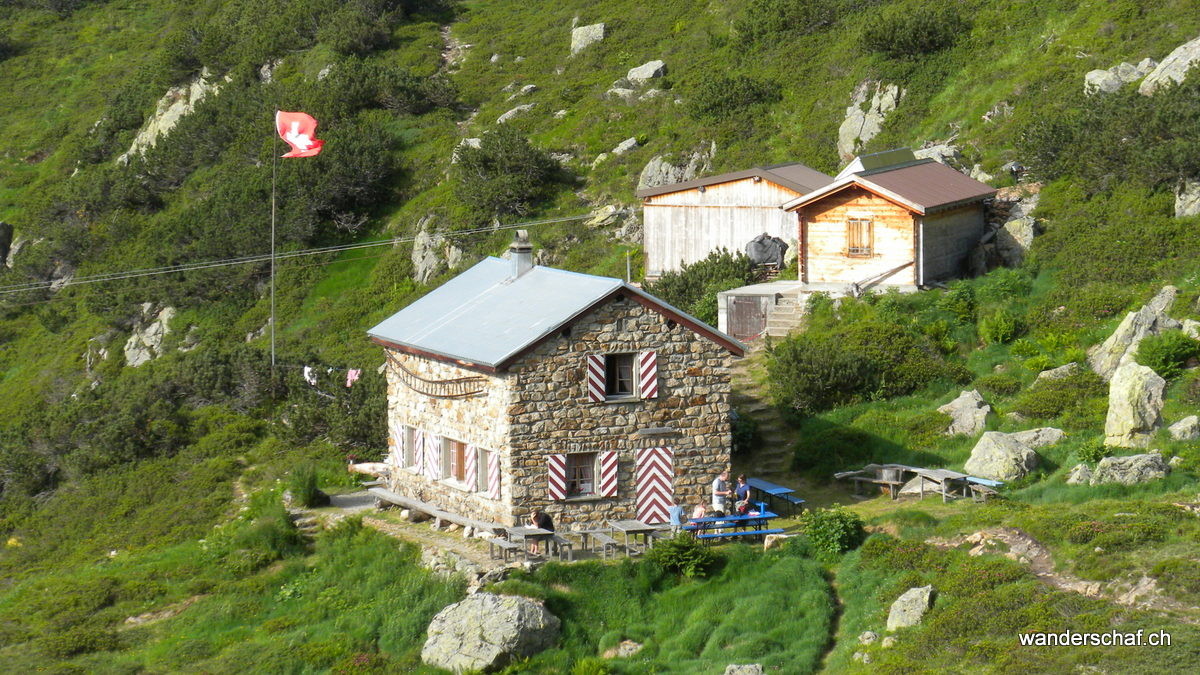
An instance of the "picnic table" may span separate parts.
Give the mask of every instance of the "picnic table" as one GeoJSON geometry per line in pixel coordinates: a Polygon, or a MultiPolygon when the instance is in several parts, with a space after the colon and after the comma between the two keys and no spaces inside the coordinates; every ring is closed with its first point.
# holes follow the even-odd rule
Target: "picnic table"
{"type": "Polygon", "coordinates": [[[780,499],[787,502],[793,514],[796,506],[804,507],[807,501],[793,495],[794,489],[783,486],[758,478],[750,478],[746,481],[750,488],[767,497],[773,509],[775,499],[780,499]]]}
{"type": "Polygon", "coordinates": [[[777,514],[767,511],[762,512],[751,512],[745,515],[723,516],[717,516],[693,519],[683,526],[684,530],[696,533],[698,539],[734,538],[744,536],[763,536],[767,534],[783,533],[783,529],[770,529],[766,527],[767,521],[779,517],[777,514]]]}
{"type": "MultiPolygon", "coordinates": [[[[530,541],[536,543],[546,541],[552,538],[555,532],[537,527],[522,526],[507,528],[510,539],[523,542],[530,541]]],[[[549,552],[549,546],[547,543],[547,552],[549,552]]]]}
{"type": "Polygon", "coordinates": [[[654,532],[658,529],[656,526],[647,524],[638,520],[618,520],[616,521],[608,521],[611,528],[623,533],[627,556],[631,554],[631,548],[630,535],[636,536],[641,535],[643,539],[643,547],[648,547],[650,534],[654,532]]]}

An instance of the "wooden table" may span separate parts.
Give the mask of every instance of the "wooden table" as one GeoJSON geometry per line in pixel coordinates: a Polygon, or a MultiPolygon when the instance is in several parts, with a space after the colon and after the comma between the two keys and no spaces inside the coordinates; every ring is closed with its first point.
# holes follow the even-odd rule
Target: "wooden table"
{"type": "Polygon", "coordinates": [[[617,521],[609,521],[609,525],[615,530],[623,532],[627,556],[631,554],[630,535],[641,535],[643,539],[643,547],[647,546],[649,534],[657,529],[655,526],[647,524],[637,520],[619,520],[617,521]]]}
{"type": "Polygon", "coordinates": [[[759,536],[770,533],[782,533],[783,529],[770,529],[766,527],[767,521],[779,517],[773,512],[761,512],[752,514],[729,516],[716,516],[689,520],[683,529],[693,532],[699,538],[704,539],[727,538],[731,539],[743,536],[759,536]],[[707,530],[726,530],[722,532],[711,532],[707,530]]]}
{"type": "MultiPolygon", "coordinates": [[[[535,544],[539,542],[548,540],[555,533],[552,531],[536,527],[521,526],[517,527],[512,527],[507,529],[510,537],[521,541],[532,540],[535,544]]],[[[549,544],[547,544],[547,553],[549,553],[549,544]]]]}
{"type": "Polygon", "coordinates": [[[774,506],[774,499],[779,498],[789,503],[791,509],[790,513],[794,513],[797,503],[803,508],[805,500],[791,496],[796,490],[757,478],[749,478],[746,482],[749,487],[763,495],[767,496],[773,508],[774,506]]]}

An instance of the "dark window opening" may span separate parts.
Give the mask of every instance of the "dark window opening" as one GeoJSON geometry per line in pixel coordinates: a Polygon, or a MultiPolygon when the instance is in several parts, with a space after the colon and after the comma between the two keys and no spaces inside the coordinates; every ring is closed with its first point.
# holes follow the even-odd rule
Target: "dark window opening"
{"type": "Polygon", "coordinates": [[[611,354],[605,356],[606,380],[606,396],[610,398],[625,397],[632,397],[634,393],[633,375],[634,365],[634,354],[611,354]]]}

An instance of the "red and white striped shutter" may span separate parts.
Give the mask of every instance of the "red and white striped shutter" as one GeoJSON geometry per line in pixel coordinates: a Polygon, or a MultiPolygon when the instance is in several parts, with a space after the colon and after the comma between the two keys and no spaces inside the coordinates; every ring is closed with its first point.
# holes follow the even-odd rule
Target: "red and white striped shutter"
{"type": "Polygon", "coordinates": [[[547,458],[548,492],[549,499],[554,500],[562,500],[566,498],[566,463],[564,454],[549,454],[547,458]]]}
{"type": "Polygon", "coordinates": [[[418,474],[424,476],[427,474],[425,457],[426,435],[424,431],[416,430],[413,435],[414,447],[414,455],[415,467],[418,474]]]}
{"type": "Polygon", "coordinates": [[[638,381],[638,389],[639,397],[643,399],[656,398],[658,394],[657,356],[655,351],[646,351],[639,354],[638,381]]]}
{"type": "Polygon", "coordinates": [[[648,524],[666,523],[669,518],[669,509],[673,504],[673,452],[668,448],[659,448],[637,450],[636,464],[637,519],[648,524]]]}
{"type": "Polygon", "coordinates": [[[614,451],[609,451],[605,452],[601,452],[599,456],[600,477],[599,484],[599,495],[603,497],[613,497],[617,496],[618,490],[618,453],[614,451]]]}
{"type": "Polygon", "coordinates": [[[443,472],[443,457],[441,437],[433,434],[428,434],[425,445],[426,477],[431,480],[438,480],[442,478],[443,472]]]}
{"type": "Polygon", "coordinates": [[[478,448],[473,445],[467,445],[465,452],[465,470],[464,474],[465,483],[470,487],[470,491],[475,492],[478,484],[477,461],[478,448]]]}
{"type": "Polygon", "coordinates": [[[604,355],[586,355],[587,367],[587,392],[589,401],[594,402],[603,402],[605,398],[606,387],[605,360],[604,355]]]}
{"type": "Polygon", "coordinates": [[[488,454],[488,485],[487,496],[491,499],[500,499],[501,493],[501,482],[500,459],[498,451],[493,451],[488,454]]]}
{"type": "Polygon", "coordinates": [[[392,466],[397,467],[404,467],[404,451],[403,444],[404,440],[403,425],[393,421],[389,426],[391,446],[388,457],[387,463],[392,466]]]}

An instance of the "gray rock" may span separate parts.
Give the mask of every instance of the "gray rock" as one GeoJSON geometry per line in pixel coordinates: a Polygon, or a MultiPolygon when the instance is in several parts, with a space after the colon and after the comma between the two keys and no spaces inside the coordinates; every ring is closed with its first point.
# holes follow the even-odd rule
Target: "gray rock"
{"type": "Polygon", "coordinates": [[[985,426],[987,417],[992,409],[986,402],[977,390],[961,391],[958,397],[936,410],[951,416],[951,423],[943,433],[948,436],[957,435],[973,436],[983,431],[985,426]]]}
{"type": "Polygon", "coordinates": [[[155,314],[153,303],[144,303],[141,308],[141,315],[124,347],[124,356],[128,366],[137,367],[162,355],[164,350],[162,344],[165,336],[171,332],[169,324],[176,311],[173,307],[165,307],[155,314]]]}
{"type": "Polygon", "coordinates": [[[1096,93],[1111,93],[1119,90],[1125,83],[1114,73],[1107,69],[1096,69],[1085,74],[1084,91],[1089,94],[1096,93]]]}
{"type": "Polygon", "coordinates": [[[538,90],[538,86],[534,84],[526,84],[518,89],[506,99],[510,101],[518,97],[527,95],[535,92],[538,90]]]}
{"type": "Polygon", "coordinates": [[[994,176],[984,171],[981,164],[975,163],[972,167],[968,175],[973,179],[984,183],[988,183],[994,179],[994,176]]]}
{"type": "Polygon", "coordinates": [[[462,148],[467,147],[477,149],[481,148],[482,138],[463,138],[455,148],[451,158],[451,164],[457,163],[459,160],[459,152],[462,148]]]}
{"type": "Polygon", "coordinates": [[[711,169],[711,161],[716,151],[716,145],[713,141],[709,146],[692,152],[687,159],[686,163],[678,165],[671,163],[662,155],[656,156],[649,161],[640,173],[637,189],[644,189],[691,180],[711,169]]]}
{"type": "Polygon", "coordinates": [[[1174,209],[1175,217],[1187,217],[1200,215],[1200,180],[1184,179],[1176,186],[1174,209]]]}
{"type": "Polygon", "coordinates": [[[282,63],[283,59],[268,60],[264,65],[260,67],[258,75],[261,82],[265,84],[269,84],[273,82],[273,73],[282,63]]]}
{"type": "Polygon", "coordinates": [[[632,640],[624,640],[617,645],[607,650],[602,654],[602,658],[626,658],[635,655],[643,649],[644,645],[632,640]]]}
{"type": "Polygon", "coordinates": [[[658,98],[664,95],[663,90],[656,88],[650,88],[638,97],[638,101],[646,101],[658,98]]]}
{"type": "Polygon", "coordinates": [[[560,109],[553,114],[553,119],[561,119],[566,117],[569,111],[565,109],[560,109]]]}
{"type": "Polygon", "coordinates": [[[914,157],[918,159],[931,159],[961,171],[963,165],[963,158],[958,146],[948,142],[943,142],[924,147],[914,151],[914,157]]]}
{"type": "Polygon", "coordinates": [[[1014,107],[1006,101],[1000,101],[981,116],[983,122],[990,123],[999,119],[1011,116],[1014,107]]]}
{"type": "Polygon", "coordinates": [[[318,73],[316,77],[317,81],[321,81],[328,77],[332,71],[333,66],[334,65],[330,64],[323,67],[318,73]]]}
{"type": "Polygon", "coordinates": [[[1146,447],[1150,442],[1154,433],[1161,425],[1161,414],[1165,381],[1150,368],[1131,361],[1117,368],[1110,382],[1109,405],[1105,426],[1105,445],[1120,447],[1146,447]]]}
{"type": "Polygon", "coordinates": [[[1097,485],[1115,483],[1130,485],[1148,482],[1164,478],[1169,474],[1171,469],[1158,451],[1149,453],[1122,457],[1106,457],[1100,461],[1090,480],[1090,485],[1097,485]]]}
{"type": "Polygon", "coordinates": [[[591,164],[591,168],[595,168],[607,160],[610,155],[606,152],[598,154],[591,164]]]}
{"type": "Polygon", "coordinates": [[[605,97],[611,99],[619,99],[628,103],[633,101],[638,97],[638,92],[634,89],[618,87],[613,87],[605,92],[605,97]]]}
{"type": "Polygon", "coordinates": [[[1036,208],[1040,199],[1040,192],[1034,192],[1034,193],[1026,195],[1015,201],[1010,208],[1008,215],[1008,220],[1029,216],[1036,208]]]}
{"type": "Polygon", "coordinates": [[[1008,434],[1011,438],[1024,445],[1030,448],[1037,448],[1055,444],[1064,439],[1066,435],[1062,430],[1050,427],[1042,427],[1008,434]]]}
{"type": "Polygon", "coordinates": [[[849,161],[857,154],[861,146],[876,136],[882,129],[883,122],[888,114],[897,107],[905,92],[897,84],[887,84],[874,80],[864,80],[854,90],[843,121],[839,128],[837,146],[842,161],[849,161]]]}
{"type": "Polygon", "coordinates": [[[524,597],[495,595],[480,592],[445,608],[434,617],[428,628],[428,637],[422,649],[421,658],[424,663],[456,672],[467,670],[494,671],[505,667],[514,661],[531,656],[553,646],[559,639],[560,621],[540,604],[524,597]]]}
{"type": "Polygon", "coordinates": [[[925,614],[932,606],[934,598],[934,591],[932,585],[923,587],[911,588],[903,594],[892,604],[887,621],[887,631],[894,631],[900,628],[913,626],[919,624],[925,614]]]}
{"type": "Polygon", "coordinates": [[[489,62],[494,63],[496,63],[500,61],[501,57],[501,55],[497,53],[492,53],[494,54],[490,57],[489,62]]]}
{"type": "Polygon", "coordinates": [[[1071,485],[1075,485],[1088,484],[1092,477],[1093,473],[1091,468],[1085,463],[1080,463],[1071,469],[1068,473],[1065,479],[1066,484],[1071,485]]]}
{"type": "Polygon", "coordinates": [[[725,668],[724,675],[763,675],[764,671],[761,664],[750,664],[742,665],[730,664],[725,668]]]}
{"type": "Polygon", "coordinates": [[[663,60],[654,60],[629,70],[626,76],[627,79],[636,86],[642,86],[651,80],[665,76],[667,69],[663,60]]]}
{"type": "Polygon", "coordinates": [[[1184,319],[1181,328],[1184,334],[1194,339],[1200,340],[1200,322],[1192,319],[1184,319]]]}
{"type": "Polygon", "coordinates": [[[1005,265],[1012,267],[1021,266],[1034,239],[1039,233],[1039,229],[1033,217],[1029,216],[1022,216],[1008,220],[997,232],[995,240],[998,253],[1005,265]]]}
{"type": "Polygon", "coordinates": [[[873,631],[865,631],[858,636],[859,643],[865,645],[870,645],[877,641],[879,637],[877,633],[873,631]]]}
{"type": "Polygon", "coordinates": [[[630,137],[621,142],[611,150],[611,154],[619,156],[627,153],[639,147],[639,144],[636,138],[630,137]]]}
{"type": "Polygon", "coordinates": [[[1004,481],[1011,481],[1025,476],[1039,464],[1039,457],[1030,447],[1014,438],[1009,434],[994,431],[984,433],[974,447],[970,457],[964,465],[965,472],[975,476],[1004,481]]]}
{"type": "Polygon", "coordinates": [[[523,114],[534,108],[536,104],[532,103],[528,104],[524,104],[514,107],[497,118],[497,124],[503,124],[518,116],[523,114]]]}
{"type": "Polygon", "coordinates": [[[860,662],[866,665],[870,664],[873,660],[870,654],[866,652],[856,651],[852,656],[852,661],[860,662]]]}
{"type": "Polygon", "coordinates": [[[1088,365],[1105,381],[1111,380],[1114,372],[1122,365],[1133,361],[1133,357],[1141,340],[1150,335],[1158,335],[1165,331],[1181,328],[1181,324],[1165,314],[1172,304],[1178,290],[1173,286],[1164,286],[1152,300],[1137,311],[1128,313],[1111,336],[1101,344],[1089,350],[1088,365]]]}
{"type": "Polygon", "coordinates": [[[892,647],[896,644],[897,638],[894,636],[885,636],[881,642],[881,647],[886,649],[892,647]]]}
{"type": "Polygon", "coordinates": [[[1168,428],[1172,439],[1177,440],[1194,440],[1200,438],[1200,417],[1194,415],[1183,418],[1168,428]]]}
{"type": "Polygon", "coordinates": [[[1034,381],[1033,386],[1043,382],[1064,379],[1081,371],[1081,367],[1077,362],[1072,362],[1062,366],[1042,371],[1037,376],[1034,381]]]}
{"type": "MultiPolygon", "coordinates": [[[[192,112],[199,103],[209,96],[218,93],[222,83],[215,80],[208,69],[204,68],[199,75],[187,84],[171,87],[157,103],[154,115],[144,124],[135,137],[129,149],[117,158],[116,162],[123,165],[128,163],[132,157],[141,155],[149,148],[154,147],[160,138],[168,134],[181,119],[192,112]]],[[[232,80],[227,75],[225,82],[232,80]]]]}
{"type": "Polygon", "coordinates": [[[583,224],[589,229],[599,229],[615,226],[626,214],[626,210],[617,205],[605,205],[595,209],[589,214],[590,218],[583,224]]]}
{"type": "Polygon", "coordinates": [[[1200,58],[1200,36],[1176,48],[1153,69],[1142,82],[1138,91],[1144,95],[1151,95],[1159,88],[1169,83],[1180,83],[1184,81],[1189,71],[1200,58]]]}
{"type": "Polygon", "coordinates": [[[591,45],[602,41],[605,37],[605,23],[598,23],[585,26],[574,27],[571,34],[571,41],[570,54],[574,55],[591,45]]]}
{"type": "Polygon", "coordinates": [[[447,269],[453,269],[459,266],[464,258],[464,252],[452,244],[441,234],[429,230],[433,218],[427,216],[418,222],[418,233],[413,241],[412,261],[414,268],[413,279],[421,283],[426,283],[447,269]]]}

